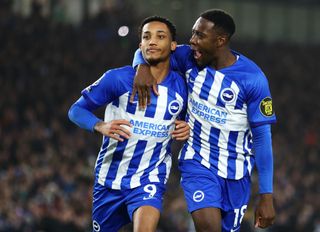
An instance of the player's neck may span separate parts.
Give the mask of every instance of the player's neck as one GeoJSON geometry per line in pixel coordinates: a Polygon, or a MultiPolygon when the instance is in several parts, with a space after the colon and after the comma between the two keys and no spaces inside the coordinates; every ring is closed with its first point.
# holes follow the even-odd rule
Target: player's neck
{"type": "Polygon", "coordinates": [[[211,65],[215,70],[218,70],[223,68],[228,67],[232,65],[236,62],[236,58],[232,52],[231,53],[230,49],[226,49],[228,50],[222,50],[219,54],[214,60],[211,65]]]}
{"type": "Polygon", "coordinates": [[[169,67],[170,65],[169,60],[161,62],[160,62],[154,65],[152,65],[150,66],[150,70],[152,74],[155,78],[156,79],[158,84],[162,82],[167,75],[169,71],[169,67]]]}

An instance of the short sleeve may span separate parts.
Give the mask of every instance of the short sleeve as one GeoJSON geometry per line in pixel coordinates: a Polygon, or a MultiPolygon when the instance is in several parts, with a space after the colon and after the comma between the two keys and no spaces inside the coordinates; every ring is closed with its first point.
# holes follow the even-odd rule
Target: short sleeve
{"type": "Polygon", "coordinates": [[[108,71],[102,75],[99,79],[92,84],[90,85],[81,92],[82,96],[87,100],[88,100],[98,106],[102,106],[108,104],[114,100],[117,96],[116,95],[118,82],[114,72],[110,71],[108,71]]]}
{"type": "Polygon", "coordinates": [[[265,76],[263,73],[258,73],[248,85],[249,86],[247,99],[248,109],[248,115],[249,121],[251,126],[254,127],[265,124],[276,123],[276,117],[274,112],[272,99],[267,78],[265,76]]]}

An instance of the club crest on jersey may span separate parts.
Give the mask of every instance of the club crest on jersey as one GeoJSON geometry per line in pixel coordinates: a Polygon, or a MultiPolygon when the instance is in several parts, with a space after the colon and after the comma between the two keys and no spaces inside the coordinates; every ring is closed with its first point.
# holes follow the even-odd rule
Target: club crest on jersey
{"type": "Polygon", "coordinates": [[[260,110],[263,115],[267,117],[269,117],[273,115],[274,113],[272,105],[272,99],[269,97],[267,97],[263,99],[260,103],[260,110]]]}
{"type": "Polygon", "coordinates": [[[231,103],[236,99],[236,95],[234,90],[231,88],[226,88],[222,90],[220,96],[221,100],[226,103],[231,103]]]}
{"type": "Polygon", "coordinates": [[[176,115],[180,112],[181,108],[181,104],[178,100],[174,100],[170,102],[168,106],[169,113],[174,116],[175,115],[176,115]]]}

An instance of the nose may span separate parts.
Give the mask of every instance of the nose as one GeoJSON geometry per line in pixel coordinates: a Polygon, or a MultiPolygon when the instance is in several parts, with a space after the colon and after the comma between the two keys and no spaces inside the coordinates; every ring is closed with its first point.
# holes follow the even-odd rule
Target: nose
{"type": "Polygon", "coordinates": [[[153,37],[151,37],[149,41],[149,45],[156,45],[157,43],[157,39],[153,37]]]}
{"type": "Polygon", "coordinates": [[[189,43],[194,45],[196,43],[196,39],[195,36],[196,38],[195,34],[192,34],[191,39],[190,37],[189,43]]]}

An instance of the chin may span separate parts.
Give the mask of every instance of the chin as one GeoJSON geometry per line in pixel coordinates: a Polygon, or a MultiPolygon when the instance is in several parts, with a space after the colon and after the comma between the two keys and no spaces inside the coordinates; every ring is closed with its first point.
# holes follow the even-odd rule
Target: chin
{"type": "Polygon", "coordinates": [[[150,65],[154,65],[159,63],[160,61],[161,63],[161,59],[159,58],[147,58],[146,60],[150,65]]]}

